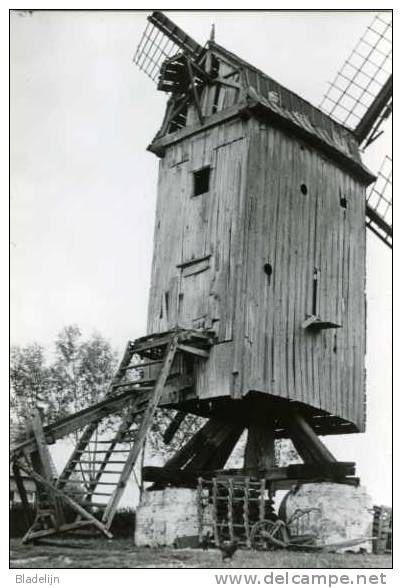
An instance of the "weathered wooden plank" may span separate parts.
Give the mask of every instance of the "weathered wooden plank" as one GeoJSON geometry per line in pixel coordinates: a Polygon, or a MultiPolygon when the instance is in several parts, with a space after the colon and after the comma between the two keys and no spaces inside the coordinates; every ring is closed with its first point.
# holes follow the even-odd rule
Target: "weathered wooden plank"
{"type": "Polygon", "coordinates": [[[320,463],[325,462],[335,463],[336,459],[319,438],[313,429],[302,415],[295,412],[291,413],[287,424],[288,428],[291,432],[292,438],[299,438],[303,444],[307,447],[309,452],[314,456],[314,460],[320,463]]]}
{"type": "Polygon", "coordinates": [[[235,482],[237,475],[243,481],[245,477],[250,477],[256,480],[264,480],[268,482],[291,480],[299,480],[336,479],[348,476],[353,476],[355,471],[355,462],[333,462],[335,463],[295,464],[283,468],[257,469],[248,468],[240,469],[214,470],[206,471],[180,470],[170,469],[163,467],[147,466],[143,468],[143,476],[145,481],[157,483],[190,484],[196,484],[200,476],[204,479],[211,479],[219,482],[225,480],[227,484],[231,476],[235,482]]]}
{"type": "Polygon", "coordinates": [[[209,419],[197,433],[183,446],[166,462],[165,467],[167,469],[178,469],[184,466],[192,457],[196,452],[198,448],[202,447],[206,436],[218,430],[222,425],[221,421],[214,419],[209,419]]]}
{"type": "Polygon", "coordinates": [[[258,423],[253,423],[249,425],[248,430],[247,441],[245,451],[245,456],[244,465],[245,469],[268,469],[273,467],[275,462],[274,429],[274,423],[267,416],[266,423],[262,424],[258,423]]]}
{"type": "Polygon", "coordinates": [[[166,429],[163,434],[163,442],[168,445],[172,440],[186,417],[186,413],[181,411],[177,411],[177,412],[171,421],[166,429]]]}
{"type": "Polygon", "coordinates": [[[12,464],[12,470],[14,478],[23,508],[23,515],[25,523],[29,528],[32,522],[31,510],[27,495],[22,476],[21,475],[20,470],[17,464],[14,461],[12,464]]]}

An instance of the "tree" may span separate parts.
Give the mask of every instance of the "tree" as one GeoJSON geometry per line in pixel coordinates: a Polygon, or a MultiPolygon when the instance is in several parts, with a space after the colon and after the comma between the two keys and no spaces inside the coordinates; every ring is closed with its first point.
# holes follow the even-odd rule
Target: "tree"
{"type": "Polygon", "coordinates": [[[57,404],[50,393],[50,372],[45,360],[43,347],[37,343],[32,343],[24,347],[12,346],[10,354],[10,370],[11,392],[10,399],[12,423],[15,430],[23,428],[27,417],[31,413],[34,408],[40,408],[45,421],[48,422],[54,419],[57,412],[57,404]]]}
{"type": "Polygon", "coordinates": [[[88,340],[83,340],[80,329],[76,326],[68,326],[59,333],[54,344],[54,359],[51,363],[46,361],[43,347],[36,342],[25,346],[14,346],[11,350],[10,378],[11,382],[11,413],[13,422],[18,424],[20,429],[24,427],[27,418],[35,407],[40,409],[44,424],[48,424],[73,413],[99,401],[107,391],[116,366],[116,354],[108,341],[95,332],[88,340]]]}
{"type": "Polygon", "coordinates": [[[116,354],[107,340],[97,333],[93,334],[91,338],[83,341],[81,333],[77,326],[70,326],[63,329],[57,337],[55,343],[55,360],[50,369],[51,388],[63,401],[60,407],[60,417],[65,415],[61,413],[71,414],[98,402],[105,394],[112,379],[116,366],[116,354]]]}

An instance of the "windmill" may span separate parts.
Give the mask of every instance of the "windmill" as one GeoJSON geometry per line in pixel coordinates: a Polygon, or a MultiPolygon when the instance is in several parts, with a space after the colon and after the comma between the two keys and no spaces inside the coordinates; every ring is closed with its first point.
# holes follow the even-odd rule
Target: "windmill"
{"type": "Polygon", "coordinates": [[[328,90],[321,111],[211,39],[203,47],[159,11],[151,14],[133,61],[169,97],[161,127],[148,149],[160,158],[159,178],[147,336],[129,343],[106,397],[100,403],[43,428],[38,414],[33,415],[27,437],[12,447],[13,473],[23,495],[20,470],[30,473],[41,491],[36,517],[25,541],[90,526],[109,536],[113,518],[158,406],[178,411],[164,437],[170,441],[187,413],[203,416],[207,421],[162,468],[143,467],[143,479],[160,488],[173,485],[207,490],[216,511],[211,531],[216,544],[241,532],[246,546],[250,543],[250,524],[271,515],[274,491],[307,481],[332,481],[355,485],[355,463],[337,461],[320,436],[362,432],[365,426],[365,225],[390,247],[392,241],[389,158],[385,160],[377,179],[363,164],[360,154],[377,140],[391,111],[390,45],[391,19],[377,16],[328,90]],[[82,428],[80,439],[60,476],[55,480],[48,444],[82,428]],[[274,467],[274,442],[282,438],[290,438],[304,463],[283,468],[274,467]],[[248,432],[243,468],[232,471],[223,469],[243,430],[248,432]],[[115,432],[100,442],[96,435],[98,426],[113,415],[115,432]],[[68,504],[77,515],[75,521],[66,521],[61,504],[68,504]],[[90,458],[97,466],[96,471],[87,469],[90,458]],[[219,501],[225,501],[224,516],[219,501]]]}

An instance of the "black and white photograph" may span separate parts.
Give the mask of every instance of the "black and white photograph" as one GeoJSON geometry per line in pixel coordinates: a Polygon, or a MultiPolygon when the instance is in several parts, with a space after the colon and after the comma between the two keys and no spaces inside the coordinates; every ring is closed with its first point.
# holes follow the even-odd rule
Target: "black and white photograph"
{"type": "Polygon", "coordinates": [[[211,569],[202,584],[314,584],[314,569],[321,569],[328,584],[391,584],[393,564],[392,229],[392,9],[243,9],[10,9],[10,322],[9,563],[11,583],[70,584],[68,570],[135,569],[128,578],[135,582],[141,570],[211,569]]]}

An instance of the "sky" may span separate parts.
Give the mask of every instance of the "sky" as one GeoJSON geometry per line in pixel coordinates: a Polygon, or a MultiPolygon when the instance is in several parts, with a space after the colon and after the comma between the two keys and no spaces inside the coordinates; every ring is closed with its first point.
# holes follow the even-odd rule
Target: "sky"
{"type": "MultiPolygon", "coordinates": [[[[131,62],[146,22],[146,12],[44,11],[27,15],[11,13],[11,342],[18,345],[38,340],[50,351],[56,335],[65,325],[78,324],[86,336],[98,330],[121,353],[127,341],[145,334],[151,266],[158,158],[145,150],[161,124],[167,97],[131,62]]],[[[316,105],[371,20],[374,12],[239,12],[211,11],[169,12],[169,17],[203,45],[214,22],[216,41],[316,105]]],[[[391,504],[391,251],[369,233],[367,259],[368,348],[366,361],[367,371],[368,421],[366,434],[325,439],[339,460],[356,461],[363,484],[378,503],[391,504]]],[[[385,151],[390,153],[389,132],[375,144],[364,160],[375,173],[378,169],[385,151]]]]}

